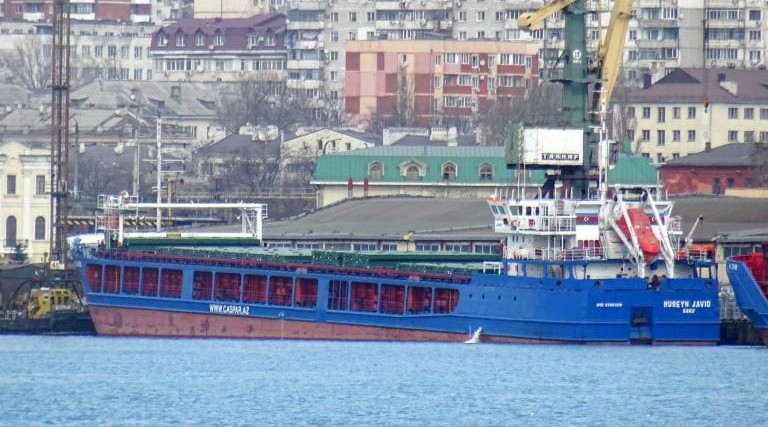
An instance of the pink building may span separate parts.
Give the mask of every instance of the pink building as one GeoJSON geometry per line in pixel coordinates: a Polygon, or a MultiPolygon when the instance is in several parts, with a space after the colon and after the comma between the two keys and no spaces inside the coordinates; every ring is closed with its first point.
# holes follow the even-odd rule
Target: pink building
{"type": "Polygon", "coordinates": [[[455,120],[469,120],[486,110],[491,100],[524,96],[528,90],[538,84],[539,67],[538,60],[538,44],[534,42],[431,40],[411,40],[407,41],[347,41],[345,84],[345,110],[353,119],[368,120],[375,115],[386,121],[397,115],[399,109],[408,108],[414,118],[413,124],[423,126],[455,120]]]}

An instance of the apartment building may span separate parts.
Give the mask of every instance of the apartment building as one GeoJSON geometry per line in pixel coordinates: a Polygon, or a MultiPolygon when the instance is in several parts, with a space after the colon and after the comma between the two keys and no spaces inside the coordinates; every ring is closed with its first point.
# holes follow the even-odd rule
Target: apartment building
{"type": "Polygon", "coordinates": [[[185,20],[161,28],[153,34],[150,49],[154,63],[155,80],[176,81],[180,80],[231,81],[238,80],[258,74],[272,79],[281,80],[285,78],[285,27],[286,19],[284,14],[261,14],[247,18],[225,19],[220,18],[185,20]]]}
{"type": "Polygon", "coordinates": [[[625,113],[629,122],[626,139],[632,141],[634,151],[652,159],[658,164],[694,153],[710,150],[731,143],[768,142],[768,70],[721,69],[677,69],[653,84],[630,94],[625,113]]]}
{"type": "Polygon", "coordinates": [[[374,115],[378,115],[386,121],[408,109],[407,115],[413,118],[413,124],[421,126],[452,120],[469,120],[488,107],[490,101],[505,98],[523,98],[528,90],[538,84],[539,73],[537,55],[538,47],[535,42],[417,40],[413,41],[353,41],[347,43],[345,85],[345,104],[347,113],[363,121],[369,120],[374,115]]]}
{"type": "Polygon", "coordinates": [[[194,19],[199,19],[218,18],[222,19],[229,18],[246,18],[258,14],[270,13],[273,3],[269,0],[194,0],[194,10],[193,15],[194,19]]]}

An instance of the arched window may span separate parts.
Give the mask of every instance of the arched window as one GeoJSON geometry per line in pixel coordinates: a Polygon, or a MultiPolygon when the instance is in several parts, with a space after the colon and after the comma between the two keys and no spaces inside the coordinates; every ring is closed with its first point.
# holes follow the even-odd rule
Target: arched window
{"type": "Polygon", "coordinates": [[[45,218],[42,216],[38,216],[35,220],[35,230],[34,235],[35,240],[44,240],[45,238],[45,218]]]}
{"type": "Polygon", "coordinates": [[[455,181],[457,176],[456,171],[456,164],[449,162],[442,165],[442,174],[443,180],[450,181],[455,181]]]}
{"type": "Polygon", "coordinates": [[[5,247],[16,247],[16,236],[17,232],[16,227],[16,220],[15,216],[9,216],[6,221],[6,230],[5,247]]]}
{"type": "Polygon", "coordinates": [[[376,162],[374,162],[369,165],[368,170],[368,175],[370,180],[383,180],[383,164],[376,162]]]}
{"type": "Polygon", "coordinates": [[[487,163],[482,163],[484,164],[481,164],[478,171],[480,181],[492,181],[493,179],[493,166],[487,163]]]}
{"type": "Polygon", "coordinates": [[[415,165],[411,165],[407,167],[406,172],[406,179],[410,181],[416,181],[420,179],[419,172],[419,168],[415,165]]]}

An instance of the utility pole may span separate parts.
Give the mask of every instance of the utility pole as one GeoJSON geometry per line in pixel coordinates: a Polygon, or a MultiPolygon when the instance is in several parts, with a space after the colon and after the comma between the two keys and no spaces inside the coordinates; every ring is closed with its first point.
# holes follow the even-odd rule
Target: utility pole
{"type": "Polygon", "coordinates": [[[157,167],[156,194],[156,201],[157,205],[156,212],[156,231],[160,233],[161,229],[162,211],[160,206],[162,201],[162,179],[163,171],[161,137],[162,126],[160,117],[158,117],[156,121],[156,145],[157,167]]]}
{"type": "Polygon", "coordinates": [[[51,201],[50,221],[52,225],[50,240],[50,268],[66,268],[67,256],[66,229],[67,225],[68,170],[69,142],[70,60],[70,0],[54,0],[54,11],[52,25],[52,72],[51,87],[52,91],[51,114],[51,142],[50,147],[51,201]]]}

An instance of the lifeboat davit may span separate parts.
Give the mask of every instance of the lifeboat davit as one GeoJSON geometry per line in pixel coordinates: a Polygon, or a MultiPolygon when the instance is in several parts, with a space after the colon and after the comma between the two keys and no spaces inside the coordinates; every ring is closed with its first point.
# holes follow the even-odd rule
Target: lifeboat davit
{"type": "MultiPolygon", "coordinates": [[[[656,258],[660,251],[660,243],[653,231],[648,217],[643,209],[639,208],[631,208],[626,210],[632,229],[637,237],[640,248],[644,256],[645,261],[647,265],[651,264],[656,258]]],[[[619,228],[629,240],[630,234],[628,225],[624,216],[621,216],[617,222],[619,228]]]]}

